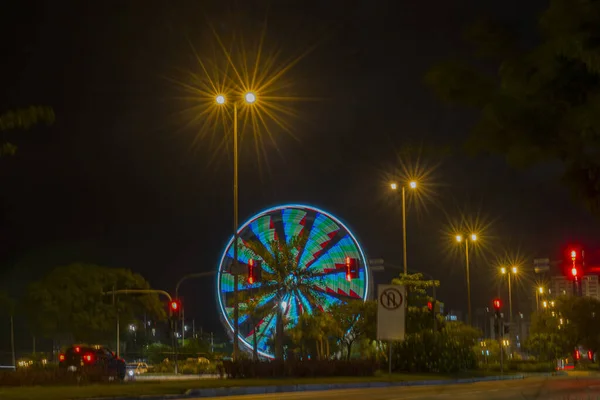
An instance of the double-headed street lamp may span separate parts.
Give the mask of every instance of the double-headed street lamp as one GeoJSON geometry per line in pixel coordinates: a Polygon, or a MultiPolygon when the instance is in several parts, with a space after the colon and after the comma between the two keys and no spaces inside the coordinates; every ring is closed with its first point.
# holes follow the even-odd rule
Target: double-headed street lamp
{"type": "Polygon", "coordinates": [[[464,240],[465,246],[465,253],[466,271],[467,287],[468,309],[468,324],[471,325],[472,321],[471,295],[470,274],[469,246],[469,242],[477,242],[477,236],[474,232],[468,237],[464,237],[461,235],[456,235],[455,239],[458,243],[462,243],[464,240]]]}
{"type": "Polygon", "coordinates": [[[513,277],[517,274],[518,270],[518,266],[513,266],[509,271],[506,267],[501,267],[501,272],[503,275],[507,275],[508,281],[509,303],[509,316],[510,322],[512,327],[513,319],[512,295],[511,284],[511,276],[513,277]]]}
{"type": "MultiPolygon", "coordinates": [[[[401,185],[402,201],[402,214],[403,236],[403,269],[405,276],[408,272],[407,263],[407,244],[406,221],[406,202],[405,185],[401,185]]],[[[417,188],[417,181],[410,181],[408,184],[409,188],[413,190],[417,188]]],[[[390,186],[392,190],[396,191],[398,188],[398,183],[391,183],[390,186]]]]}
{"type": "MultiPolygon", "coordinates": [[[[234,248],[233,263],[231,270],[234,276],[234,313],[233,318],[234,322],[233,355],[234,360],[237,360],[239,353],[239,343],[238,339],[239,331],[239,310],[238,287],[239,283],[238,258],[238,231],[239,227],[238,214],[238,132],[238,103],[249,105],[256,103],[257,99],[257,95],[251,91],[244,93],[241,101],[232,101],[233,105],[233,161],[234,165],[233,188],[233,208],[234,220],[233,224],[234,232],[234,248]]],[[[216,104],[225,107],[228,101],[224,94],[218,94],[215,98],[216,104]]]]}

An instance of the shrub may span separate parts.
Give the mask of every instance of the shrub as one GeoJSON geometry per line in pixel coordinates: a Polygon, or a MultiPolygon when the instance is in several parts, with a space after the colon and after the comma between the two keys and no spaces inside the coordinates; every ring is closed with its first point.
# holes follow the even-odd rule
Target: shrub
{"type": "Polygon", "coordinates": [[[352,360],[348,361],[342,360],[290,360],[285,362],[277,361],[263,361],[240,360],[236,361],[223,361],[224,372],[227,378],[264,378],[287,377],[320,377],[343,376],[370,376],[374,375],[378,365],[374,361],[366,360],[352,360]]]}

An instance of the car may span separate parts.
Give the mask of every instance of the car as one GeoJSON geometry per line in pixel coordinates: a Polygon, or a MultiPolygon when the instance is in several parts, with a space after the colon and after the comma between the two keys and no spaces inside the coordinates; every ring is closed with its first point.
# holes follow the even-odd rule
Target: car
{"type": "Polygon", "coordinates": [[[59,355],[59,367],[73,372],[86,374],[95,377],[112,377],[124,380],[126,373],[126,365],[125,360],[116,356],[114,353],[107,348],[97,345],[92,346],[84,345],[73,345],[59,355]]]}

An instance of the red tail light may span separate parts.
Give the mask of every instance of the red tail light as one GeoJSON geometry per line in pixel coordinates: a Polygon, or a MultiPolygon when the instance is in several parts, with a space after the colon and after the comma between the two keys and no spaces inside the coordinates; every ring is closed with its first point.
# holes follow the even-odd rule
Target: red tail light
{"type": "Polygon", "coordinates": [[[75,346],[75,351],[76,353],[80,353],[80,348],[78,345],[76,348],[75,346]]]}
{"type": "Polygon", "coordinates": [[[94,357],[92,353],[88,353],[83,356],[83,358],[84,362],[89,363],[93,362],[94,361],[94,357]]]}
{"type": "Polygon", "coordinates": [[[65,355],[63,354],[59,354],[59,362],[61,362],[65,361],[65,355]]]}

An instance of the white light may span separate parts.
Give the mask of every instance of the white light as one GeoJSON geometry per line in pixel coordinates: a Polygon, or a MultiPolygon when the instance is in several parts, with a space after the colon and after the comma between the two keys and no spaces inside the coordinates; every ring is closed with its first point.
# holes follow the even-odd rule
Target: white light
{"type": "Polygon", "coordinates": [[[287,303],[286,301],[282,301],[281,304],[282,311],[283,310],[285,311],[287,308],[287,303]]]}
{"type": "Polygon", "coordinates": [[[133,370],[129,370],[128,373],[128,374],[131,378],[134,374],[134,371],[133,370]]]}
{"type": "Polygon", "coordinates": [[[245,101],[250,104],[255,102],[256,100],[256,95],[254,93],[250,92],[249,92],[245,94],[245,101]]]}
{"type": "Polygon", "coordinates": [[[215,101],[216,99],[217,104],[224,104],[226,101],[226,99],[224,95],[217,95],[215,101]]]}

